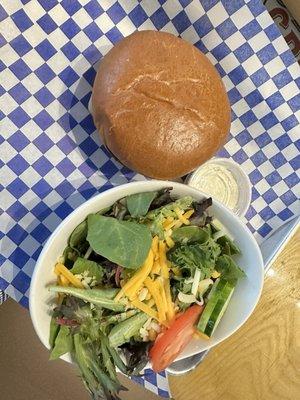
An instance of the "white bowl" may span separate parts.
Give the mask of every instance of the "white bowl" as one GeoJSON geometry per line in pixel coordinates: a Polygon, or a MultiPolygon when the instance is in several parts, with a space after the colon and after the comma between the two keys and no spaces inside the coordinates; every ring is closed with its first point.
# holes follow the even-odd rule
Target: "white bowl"
{"type": "MultiPolygon", "coordinates": [[[[238,200],[237,204],[232,211],[237,215],[241,217],[245,215],[250,205],[251,199],[251,185],[250,180],[248,176],[241,167],[241,166],[231,159],[215,157],[200,166],[193,172],[189,174],[185,182],[190,186],[193,187],[197,180],[198,175],[204,166],[206,166],[209,164],[216,164],[224,167],[231,172],[237,183],[239,189],[239,193],[238,200]]],[[[204,193],[210,195],[210,193],[204,193]]]]}
{"type": "MultiPolygon", "coordinates": [[[[177,197],[189,195],[198,200],[207,197],[197,190],[180,183],[150,180],[151,181],[135,182],[119,186],[104,192],[92,198],[72,212],[55,230],[44,247],[37,262],[31,281],[29,301],[30,313],[34,328],[42,343],[49,349],[49,328],[53,298],[46,287],[55,281],[54,266],[58,258],[62,253],[67,243],[67,239],[77,225],[89,214],[113,204],[116,200],[133,193],[158,190],[167,187],[173,186],[173,195],[177,197]]],[[[177,360],[185,358],[210,348],[221,342],[234,333],[249,317],[253,311],[259,299],[263,284],[263,261],[258,245],[247,227],[240,221],[238,217],[217,201],[213,201],[212,214],[222,222],[234,238],[242,253],[237,258],[237,262],[245,272],[247,276],[238,283],[227,310],[213,336],[210,340],[193,339],[185,350],[178,356],[177,360]]],[[[67,361],[71,361],[69,355],[60,357],[67,361]]]]}

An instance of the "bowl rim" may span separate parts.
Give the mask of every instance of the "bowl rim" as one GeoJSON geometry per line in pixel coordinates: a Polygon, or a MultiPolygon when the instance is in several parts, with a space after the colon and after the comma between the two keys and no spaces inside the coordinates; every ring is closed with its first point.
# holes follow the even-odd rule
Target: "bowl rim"
{"type": "MultiPolygon", "coordinates": [[[[33,291],[36,286],[38,272],[40,271],[43,259],[54,239],[63,226],[69,223],[80,210],[87,208],[100,197],[104,195],[109,196],[109,194],[121,191],[126,191],[127,187],[132,186],[136,186],[138,194],[138,188],[144,188],[152,184],[160,186],[157,190],[167,187],[186,189],[187,189],[192,197],[194,191],[195,197],[199,197],[199,194],[206,198],[209,196],[205,193],[185,184],[171,181],[155,180],[147,180],[145,181],[136,181],[127,183],[111,188],[99,193],[92,197],[87,201],[77,207],[63,220],[59,224],[47,240],[41,252],[35,265],[31,280],[29,291],[29,310],[31,319],[35,332],[44,346],[48,349],[51,349],[47,338],[40,333],[39,324],[34,305],[34,293],[33,291]]],[[[260,281],[259,291],[255,301],[249,311],[247,316],[236,326],[234,330],[225,335],[220,339],[209,345],[209,340],[207,347],[201,350],[201,352],[209,349],[224,341],[233,334],[246,322],[253,312],[260,298],[262,292],[264,280],[264,265],[262,255],[259,247],[254,237],[248,227],[243,222],[240,217],[233,213],[233,211],[229,209],[217,200],[213,202],[220,208],[222,212],[228,213],[240,226],[246,235],[247,234],[255,248],[260,261],[259,265],[261,274],[257,276],[260,281]]],[[[60,358],[68,362],[73,362],[68,352],[60,358]]],[[[187,357],[186,355],[181,356],[179,355],[175,361],[177,361],[187,357]]],[[[156,189],[154,188],[148,189],[153,191],[156,189]]]]}

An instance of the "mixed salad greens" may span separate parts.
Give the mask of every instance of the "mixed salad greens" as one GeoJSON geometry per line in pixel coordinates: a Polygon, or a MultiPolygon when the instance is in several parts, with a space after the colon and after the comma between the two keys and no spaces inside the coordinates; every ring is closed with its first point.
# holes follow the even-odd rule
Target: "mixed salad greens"
{"type": "Polygon", "coordinates": [[[193,336],[210,339],[224,313],[237,282],[244,274],[232,257],[240,252],[231,236],[218,220],[209,215],[208,210],[212,203],[211,197],[197,203],[189,196],[173,200],[171,193],[172,187],[160,191],[134,194],[120,200],[110,207],[90,215],[76,227],[69,238],[67,246],[54,268],[57,278],[57,285],[50,286],[49,291],[57,294],[57,303],[53,311],[50,328],[51,359],[55,359],[66,353],[70,353],[80,369],[83,380],[93,399],[118,399],[118,392],[123,389],[117,378],[116,368],[128,375],[139,374],[150,358],[153,370],[157,372],[166,368],[176,357],[193,336]]]}

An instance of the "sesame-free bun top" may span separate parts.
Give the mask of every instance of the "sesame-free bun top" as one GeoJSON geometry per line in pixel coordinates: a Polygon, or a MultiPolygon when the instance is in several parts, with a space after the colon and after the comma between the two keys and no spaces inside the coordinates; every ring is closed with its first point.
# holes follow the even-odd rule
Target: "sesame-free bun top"
{"type": "Polygon", "coordinates": [[[101,61],[93,88],[92,99],[92,110],[94,122],[104,143],[123,164],[136,171],[150,177],[161,179],[169,179],[185,175],[213,156],[226,140],[230,125],[230,108],[228,98],[218,72],[205,55],[189,43],[169,33],[153,31],[136,32],[117,43],[101,61]]]}

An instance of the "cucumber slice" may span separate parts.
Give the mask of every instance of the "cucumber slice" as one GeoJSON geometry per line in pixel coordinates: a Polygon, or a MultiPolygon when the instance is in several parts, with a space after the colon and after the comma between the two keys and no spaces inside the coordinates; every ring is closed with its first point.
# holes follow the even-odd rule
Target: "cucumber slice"
{"type": "Polygon", "coordinates": [[[198,323],[197,329],[202,332],[208,336],[211,336],[213,333],[224,313],[230,300],[232,294],[234,290],[234,286],[224,280],[221,279],[218,283],[203,312],[198,323]]]}
{"type": "Polygon", "coordinates": [[[214,282],[214,283],[207,297],[208,300],[210,300],[212,296],[213,296],[216,291],[220,292],[224,287],[227,283],[227,281],[223,279],[219,278],[214,282]]]}
{"type": "Polygon", "coordinates": [[[230,300],[234,290],[233,286],[232,288],[229,288],[229,292],[228,296],[226,300],[220,298],[217,303],[212,313],[205,330],[205,334],[210,337],[212,336],[214,332],[225,312],[230,300]]]}
{"type": "Polygon", "coordinates": [[[214,285],[213,285],[208,297],[208,301],[201,316],[197,327],[199,331],[204,332],[205,329],[211,315],[216,305],[218,300],[222,294],[222,293],[224,289],[228,284],[225,280],[221,279],[222,280],[219,279],[215,281],[214,285]]]}

